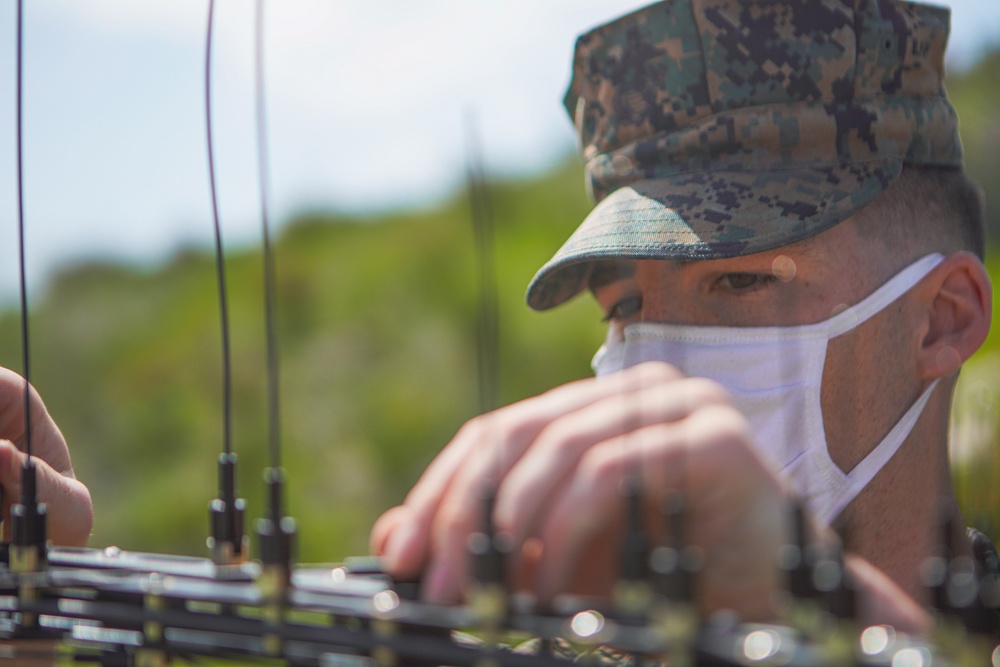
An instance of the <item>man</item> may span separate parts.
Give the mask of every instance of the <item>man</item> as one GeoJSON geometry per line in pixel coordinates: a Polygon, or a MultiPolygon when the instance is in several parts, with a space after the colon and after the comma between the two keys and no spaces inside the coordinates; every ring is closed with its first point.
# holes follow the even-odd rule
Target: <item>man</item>
{"type": "MultiPolygon", "coordinates": [[[[929,628],[920,566],[939,547],[941,501],[954,505],[948,470],[946,439],[951,396],[958,369],[986,338],[992,291],[983,265],[982,200],[963,172],[956,120],[941,83],[948,10],[890,0],[666,0],[581,36],[566,105],[577,127],[596,208],[529,286],[528,305],[545,310],[589,288],[608,316],[608,343],[595,360],[599,378],[573,383],[471,421],[437,457],[400,507],[388,511],[373,528],[372,542],[389,571],[404,577],[422,574],[425,596],[446,601],[461,596],[467,572],[466,540],[476,527],[483,481],[498,485],[494,523],[512,539],[514,575],[544,597],[567,589],[608,593],[616,571],[613,536],[621,531],[620,480],[637,475],[652,506],[665,489],[682,488],[687,498],[686,530],[706,558],[697,586],[701,612],[733,609],[749,620],[780,616],[778,550],[787,540],[788,499],[801,496],[809,509],[814,540],[833,542],[832,524],[848,538],[846,565],[859,587],[862,619],[919,631],[929,628]]],[[[960,534],[951,547],[969,552],[960,534]]]]}

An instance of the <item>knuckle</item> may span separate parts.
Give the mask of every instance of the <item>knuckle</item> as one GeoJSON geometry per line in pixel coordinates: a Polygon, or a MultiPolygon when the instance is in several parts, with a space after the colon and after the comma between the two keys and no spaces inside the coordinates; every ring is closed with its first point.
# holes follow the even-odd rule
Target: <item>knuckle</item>
{"type": "Polygon", "coordinates": [[[544,425],[540,426],[535,420],[513,420],[504,423],[496,433],[497,442],[509,443],[510,447],[514,447],[519,443],[528,443],[536,439],[540,428],[544,430],[544,425]]]}
{"type": "Polygon", "coordinates": [[[520,403],[530,403],[552,399],[559,399],[568,394],[574,394],[594,383],[594,378],[590,377],[571,381],[548,389],[534,398],[526,399],[520,403]]]}
{"type": "Polygon", "coordinates": [[[656,382],[670,382],[675,381],[684,377],[678,368],[664,361],[648,361],[634,366],[634,373],[640,376],[643,381],[656,382]]]}
{"type": "Polygon", "coordinates": [[[732,401],[728,390],[719,382],[707,378],[696,377],[683,380],[685,393],[694,403],[707,405],[716,404],[728,404],[732,401]]]}
{"type": "Polygon", "coordinates": [[[499,410],[474,417],[461,426],[453,442],[461,442],[475,450],[481,445],[485,443],[496,445],[510,442],[517,423],[511,416],[509,410],[513,405],[499,410]]]}
{"type": "Polygon", "coordinates": [[[449,535],[468,530],[471,526],[476,508],[476,504],[471,502],[459,502],[452,499],[441,504],[434,518],[434,530],[436,534],[445,534],[449,535]]]}
{"type": "Polygon", "coordinates": [[[540,432],[534,443],[534,449],[553,453],[557,456],[564,456],[578,451],[586,446],[585,432],[581,430],[582,425],[573,420],[565,419],[557,419],[547,424],[540,432]]]}
{"type": "Polygon", "coordinates": [[[596,487],[610,480],[618,480],[623,472],[622,464],[611,448],[601,447],[595,447],[588,450],[581,459],[578,469],[579,482],[590,487],[596,487]]]}
{"type": "Polygon", "coordinates": [[[478,439],[482,435],[488,427],[495,427],[495,422],[499,421],[496,413],[478,415],[465,422],[459,429],[453,441],[478,439]]]}
{"type": "Polygon", "coordinates": [[[752,439],[752,433],[747,419],[735,408],[729,405],[722,404],[706,405],[691,417],[705,438],[716,445],[724,447],[748,447],[752,439]]]}

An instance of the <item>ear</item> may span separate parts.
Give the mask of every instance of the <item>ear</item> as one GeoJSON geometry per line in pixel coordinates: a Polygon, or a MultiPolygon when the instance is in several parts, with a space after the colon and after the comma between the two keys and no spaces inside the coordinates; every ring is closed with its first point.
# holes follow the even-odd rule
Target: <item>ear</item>
{"type": "Polygon", "coordinates": [[[923,379],[930,380],[956,373],[960,367],[985,341],[991,323],[992,303],[992,290],[989,277],[982,263],[974,254],[962,251],[948,255],[921,283],[919,288],[926,310],[926,332],[920,346],[918,362],[923,379]]]}

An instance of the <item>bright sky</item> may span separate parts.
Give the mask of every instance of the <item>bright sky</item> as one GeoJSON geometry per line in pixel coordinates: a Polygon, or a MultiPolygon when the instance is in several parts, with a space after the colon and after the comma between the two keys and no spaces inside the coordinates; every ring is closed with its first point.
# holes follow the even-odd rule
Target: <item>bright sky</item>
{"type": "MultiPolygon", "coordinates": [[[[605,20],[647,4],[646,0],[365,0],[274,0],[267,5],[266,61],[271,164],[272,218],[279,221],[302,209],[316,208],[366,211],[431,203],[457,186],[463,169],[463,136],[467,111],[475,110],[489,167],[493,172],[526,173],[545,169],[573,149],[573,135],[560,103],[568,77],[570,57],[576,35],[605,20]]],[[[25,210],[31,287],[38,289],[53,266],[83,257],[111,256],[143,261],[160,259],[183,243],[210,244],[212,236],[203,110],[203,56],[207,0],[25,0],[25,210]]],[[[214,105],[217,177],[224,234],[228,245],[256,242],[259,230],[253,127],[253,3],[248,0],[217,0],[214,105]]],[[[16,292],[15,1],[0,5],[0,300],[16,292]]],[[[958,68],[972,61],[986,45],[1000,43],[1000,3],[995,0],[950,0],[954,23],[948,64],[958,68]]]]}

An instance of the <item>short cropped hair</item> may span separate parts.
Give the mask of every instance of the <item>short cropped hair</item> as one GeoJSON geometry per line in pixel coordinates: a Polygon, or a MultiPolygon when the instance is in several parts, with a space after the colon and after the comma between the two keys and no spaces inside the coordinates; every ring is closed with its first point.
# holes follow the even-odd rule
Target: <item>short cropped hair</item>
{"type": "Polygon", "coordinates": [[[917,166],[905,165],[900,176],[878,199],[855,216],[863,235],[882,242],[888,248],[904,253],[910,259],[929,252],[947,253],[962,250],[970,251],[984,260],[986,243],[986,230],[983,191],[962,169],[932,166],[917,166]]]}

